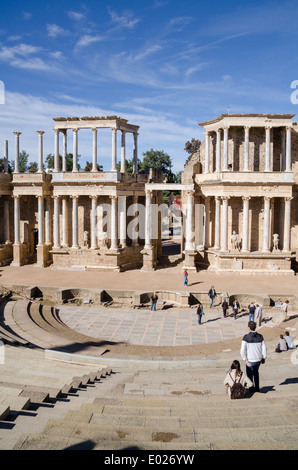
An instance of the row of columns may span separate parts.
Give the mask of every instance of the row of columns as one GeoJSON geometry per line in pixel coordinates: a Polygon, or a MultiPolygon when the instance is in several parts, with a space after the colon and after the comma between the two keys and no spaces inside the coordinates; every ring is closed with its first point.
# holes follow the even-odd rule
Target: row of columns
{"type": "MultiPolygon", "coordinates": [[[[67,130],[55,129],[55,142],[54,165],[54,172],[60,172],[59,155],[59,133],[63,133],[63,144],[62,167],[62,171],[65,172],[66,170],[67,142],[67,130]]],[[[92,152],[92,172],[97,172],[98,156],[98,128],[92,128],[93,135],[92,152]]],[[[73,135],[73,172],[78,172],[78,133],[79,129],[72,129],[73,135]]],[[[117,129],[112,127],[112,162],[111,171],[117,171],[117,129]]],[[[126,131],[121,130],[121,162],[120,171],[125,173],[126,147],[126,131]]],[[[133,160],[134,164],[133,169],[134,174],[138,172],[138,133],[136,132],[132,134],[134,138],[133,151],[133,160]]]]}
{"type": "MultiPolygon", "coordinates": [[[[225,126],[223,129],[224,136],[223,153],[223,162],[220,161],[222,160],[221,153],[221,129],[216,130],[216,157],[215,172],[220,172],[222,167],[222,171],[228,171],[228,131],[231,126],[225,126]]],[[[287,126],[285,132],[282,132],[281,158],[280,171],[292,171],[291,144],[291,127],[287,126]]],[[[272,171],[271,139],[271,131],[273,127],[266,126],[265,129],[266,142],[265,161],[265,171],[272,171]]],[[[243,171],[249,171],[249,135],[250,127],[245,125],[244,130],[244,160],[243,171]]],[[[210,152],[210,142],[209,144],[210,131],[205,131],[205,167],[204,172],[209,174],[210,152]]]]}
{"type": "MultiPolygon", "coordinates": [[[[220,249],[220,251],[224,252],[228,251],[228,212],[230,196],[215,196],[215,224],[214,245],[214,249],[220,249]]],[[[284,217],[283,240],[283,252],[289,252],[290,250],[291,214],[291,203],[292,197],[283,198],[285,203],[284,217]]],[[[246,196],[242,196],[243,206],[242,244],[241,252],[249,252],[249,202],[252,197],[246,196]]],[[[264,216],[263,235],[262,252],[270,252],[270,211],[272,198],[266,196],[264,199],[264,216]]],[[[209,198],[205,198],[205,240],[208,240],[209,215],[210,209],[209,202],[209,198]]]]}
{"type": "MultiPolygon", "coordinates": [[[[61,132],[63,136],[62,171],[67,172],[66,164],[67,158],[67,130],[63,130],[55,129],[54,172],[60,172],[59,151],[59,133],[61,132]]],[[[92,172],[97,172],[98,156],[97,154],[98,148],[97,136],[98,132],[98,128],[93,128],[92,165],[92,172]]],[[[73,133],[73,172],[78,172],[78,133],[79,129],[72,129],[73,133]]],[[[112,166],[111,171],[117,171],[117,128],[112,128],[112,166]]],[[[44,131],[37,131],[39,136],[38,151],[38,173],[43,172],[43,139],[44,131]]],[[[20,170],[19,164],[20,146],[20,138],[21,132],[14,132],[15,138],[15,165],[14,172],[19,174],[20,170]]],[[[126,147],[126,131],[121,130],[121,166],[120,171],[125,173],[126,147]]],[[[133,148],[133,173],[138,173],[138,133],[134,132],[133,135],[134,139],[133,148]]],[[[4,143],[4,171],[8,172],[8,142],[7,139],[4,143]]]]}

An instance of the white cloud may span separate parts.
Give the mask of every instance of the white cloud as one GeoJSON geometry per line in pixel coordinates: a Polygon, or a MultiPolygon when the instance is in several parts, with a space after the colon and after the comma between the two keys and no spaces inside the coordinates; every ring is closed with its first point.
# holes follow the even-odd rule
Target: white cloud
{"type": "Polygon", "coordinates": [[[122,15],[119,15],[114,11],[109,8],[108,9],[109,13],[111,17],[112,22],[118,25],[119,27],[131,29],[140,21],[138,18],[134,18],[133,13],[129,11],[125,11],[122,15]]]}
{"type": "Polygon", "coordinates": [[[85,18],[85,17],[84,13],[72,11],[68,11],[67,13],[70,19],[77,21],[80,21],[85,18]]]}
{"type": "Polygon", "coordinates": [[[76,45],[76,47],[85,47],[90,45],[90,44],[104,40],[102,36],[96,35],[93,36],[88,34],[84,34],[79,40],[76,45]]]}
{"type": "Polygon", "coordinates": [[[47,24],[46,29],[47,27],[48,36],[51,37],[55,38],[55,37],[68,34],[68,32],[59,26],[55,24],[47,24]]]}

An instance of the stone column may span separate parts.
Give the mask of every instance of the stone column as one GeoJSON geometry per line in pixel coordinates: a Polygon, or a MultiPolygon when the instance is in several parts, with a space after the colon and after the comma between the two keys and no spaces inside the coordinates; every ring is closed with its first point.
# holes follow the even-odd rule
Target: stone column
{"type": "Polygon", "coordinates": [[[19,195],[15,195],[13,196],[14,200],[14,243],[15,245],[19,245],[20,243],[20,197],[19,195]]]}
{"type": "Polygon", "coordinates": [[[20,154],[19,147],[19,137],[21,134],[21,132],[14,132],[15,138],[15,158],[14,169],[14,173],[18,173],[20,172],[19,161],[20,154]]]}
{"type": "Polygon", "coordinates": [[[110,195],[111,203],[111,250],[117,250],[119,245],[118,244],[118,197],[115,195],[111,196],[110,195]]]}
{"type": "Polygon", "coordinates": [[[266,145],[265,164],[265,171],[271,171],[271,147],[270,149],[271,142],[271,127],[267,127],[269,126],[265,127],[266,133],[266,145]]]}
{"type": "Polygon", "coordinates": [[[99,196],[94,195],[90,196],[91,200],[91,249],[96,249],[98,248],[97,241],[97,203],[98,197],[99,196]]]}
{"type": "Polygon", "coordinates": [[[215,249],[219,249],[220,247],[220,213],[221,203],[220,198],[219,196],[215,196],[215,238],[214,247],[215,249]]]}
{"type": "Polygon", "coordinates": [[[195,247],[194,246],[194,234],[193,225],[194,203],[194,191],[188,191],[186,192],[187,196],[187,203],[186,224],[186,237],[185,250],[189,251],[193,251],[195,247]]]}
{"type": "Polygon", "coordinates": [[[242,197],[243,205],[243,220],[242,241],[242,251],[244,252],[248,252],[249,250],[249,200],[252,199],[248,196],[244,196],[242,197]]]}
{"type": "Polygon", "coordinates": [[[208,248],[209,246],[209,233],[210,215],[210,197],[205,197],[205,203],[204,222],[204,244],[205,248],[208,248]]]}
{"type": "Polygon", "coordinates": [[[63,148],[62,165],[62,171],[65,172],[67,171],[67,131],[66,129],[62,131],[63,137],[63,148]]]}
{"type": "Polygon", "coordinates": [[[54,235],[53,239],[54,243],[53,249],[57,249],[60,248],[60,203],[59,196],[53,196],[54,202],[54,228],[53,226],[54,235]]]}
{"type": "Polygon", "coordinates": [[[79,247],[78,240],[78,196],[71,196],[72,198],[72,247],[73,249],[77,249],[79,247]]]}
{"type": "Polygon", "coordinates": [[[243,170],[245,171],[249,171],[249,132],[250,128],[249,126],[245,126],[245,134],[244,153],[244,166],[243,170]]]}
{"type": "Polygon", "coordinates": [[[40,246],[44,244],[44,200],[43,196],[38,196],[38,245],[40,245],[40,246]]]}
{"type": "Polygon", "coordinates": [[[133,173],[136,174],[138,173],[138,133],[135,132],[133,135],[134,139],[133,156],[134,165],[133,166],[133,173]]]}
{"type": "Polygon", "coordinates": [[[286,131],[282,130],[281,133],[281,145],[280,164],[280,170],[281,172],[285,170],[286,152],[286,131]]]}
{"type": "Polygon", "coordinates": [[[10,200],[6,199],[4,201],[4,231],[5,231],[4,235],[5,239],[5,243],[9,243],[11,242],[10,237],[10,218],[9,201],[10,200]]]}
{"type": "Polygon", "coordinates": [[[71,171],[75,172],[78,172],[78,130],[80,129],[73,129],[73,170],[71,171]]]}
{"type": "MultiPolygon", "coordinates": [[[[140,210],[138,204],[138,195],[134,195],[133,198],[133,204],[135,208],[135,214],[138,213],[138,225],[135,227],[139,226],[140,220],[140,210]]],[[[134,234],[135,234],[135,238],[133,237],[133,233],[131,233],[132,242],[132,246],[139,246],[139,232],[135,231],[134,234]]],[[[127,235],[130,236],[130,234],[127,235]]],[[[131,215],[130,213],[129,215],[131,215]]]]}
{"type": "Polygon", "coordinates": [[[62,200],[62,246],[64,247],[68,247],[68,199],[65,197],[63,197],[62,200]]]}
{"type": "Polygon", "coordinates": [[[292,167],[291,148],[291,132],[292,128],[290,126],[286,128],[286,166],[285,171],[289,172],[292,171],[292,167]]]}
{"type": "Polygon", "coordinates": [[[126,132],[122,130],[121,133],[121,167],[120,171],[123,173],[125,172],[125,168],[126,152],[126,132]]]}
{"type": "Polygon", "coordinates": [[[283,252],[289,252],[291,248],[290,247],[291,224],[291,202],[293,198],[294,197],[286,197],[284,201],[285,201],[284,225],[284,233],[283,248],[283,252]]]}
{"type": "Polygon", "coordinates": [[[209,173],[209,132],[207,131],[205,131],[205,166],[204,173],[209,173]]]}
{"type": "Polygon", "coordinates": [[[265,198],[264,196],[264,215],[263,236],[263,251],[265,252],[269,252],[270,248],[270,216],[271,198],[266,196],[265,198]]]}
{"type": "Polygon", "coordinates": [[[43,137],[44,131],[37,131],[37,132],[39,135],[39,149],[38,156],[39,154],[38,165],[38,173],[42,173],[43,171],[43,137]]]}
{"type": "Polygon", "coordinates": [[[59,172],[60,171],[59,154],[59,132],[61,132],[57,129],[54,129],[55,137],[55,142],[54,159],[54,167],[53,171],[55,172],[59,172]]]}
{"type": "Polygon", "coordinates": [[[117,130],[118,129],[114,128],[112,130],[112,167],[111,171],[117,171],[117,130]]]}
{"type": "Polygon", "coordinates": [[[98,132],[97,128],[93,128],[92,130],[93,134],[93,151],[92,156],[93,154],[92,163],[92,172],[96,172],[98,171],[97,168],[97,132],[98,132]]]}
{"type": "Polygon", "coordinates": [[[126,196],[120,196],[119,199],[119,219],[120,231],[119,229],[120,235],[120,243],[122,248],[126,247],[126,233],[127,235],[126,216],[127,211],[126,204],[127,200],[126,196]]]}
{"type": "Polygon", "coordinates": [[[146,209],[145,230],[145,248],[152,248],[151,233],[151,222],[152,224],[151,217],[151,206],[153,194],[152,190],[146,190],[146,209]]]}
{"type": "Polygon", "coordinates": [[[221,251],[224,252],[228,251],[228,204],[229,196],[223,196],[222,199],[222,210],[221,231],[221,251]]]}
{"type": "Polygon", "coordinates": [[[224,129],[224,149],[223,166],[223,171],[228,171],[228,132],[229,126],[225,126],[224,129]]]}
{"type": "Polygon", "coordinates": [[[216,148],[216,172],[220,172],[221,170],[221,129],[218,129],[216,132],[217,137],[216,148]]]}
{"type": "Polygon", "coordinates": [[[4,143],[4,172],[7,173],[8,171],[8,140],[5,140],[4,143]]]}
{"type": "Polygon", "coordinates": [[[51,231],[50,212],[50,199],[51,198],[47,197],[45,203],[45,243],[49,245],[51,244],[51,231]]]}

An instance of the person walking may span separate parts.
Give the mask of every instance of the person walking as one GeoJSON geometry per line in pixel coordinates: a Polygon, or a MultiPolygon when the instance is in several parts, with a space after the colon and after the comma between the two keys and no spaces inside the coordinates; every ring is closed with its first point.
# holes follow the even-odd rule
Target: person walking
{"type": "Polygon", "coordinates": [[[188,284],[188,273],[186,269],[184,271],[184,286],[187,286],[188,284]]]}
{"type": "Polygon", "coordinates": [[[227,392],[230,398],[231,396],[231,391],[233,386],[235,382],[240,383],[243,387],[245,389],[250,388],[253,386],[253,382],[249,379],[245,373],[241,371],[240,363],[238,360],[234,360],[232,363],[230,368],[224,380],[224,384],[227,388],[227,392]]]}
{"type": "Polygon", "coordinates": [[[234,314],[234,318],[236,321],[236,318],[240,308],[240,305],[237,299],[235,298],[232,305],[233,310],[234,314]]]}
{"type": "Polygon", "coordinates": [[[256,320],[258,323],[259,328],[261,326],[262,318],[262,306],[258,304],[256,304],[256,320]]]}
{"type": "Polygon", "coordinates": [[[156,311],[156,306],[158,298],[157,293],[156,295],[155,291],[151,297],[151,312],[152,310],[156,311]]]}
{"type": "Polygon", "coordinates": [[[227,300],[228,299],[224,299],[224,301],[222,303],[223,316],[225,319],[228,315],[227,314],[229,307],[227,300]]]}
{"type": "Polygon", "coordinates": [[[284,323],[287,319],[288,306],[289,302],[287,299],[283,304],[282,307],[283,317],[283,321],[284,323]]]}
{"type": "Polygon", "coordinates": [[[256,307],[254,302],[251,302],[248,306],[249,313],[249,317],[248,321],[250,322],[250,321],[254,322],[254,318],[256,307]]]}
{"type": "Polygon", "coordinates": [[[203,306],[199,300],[199,303],[197,309],[197,313],[196,311],[198,318],[198,324],[200,325],[202,321],[202,316],[204,315],[203,306]]]}
{"type": "Polygon", "coordinates": [[[259,368],[262,363],[264,363],[267,356],[267,349],[265,341],[262,335],[255,331],[256,329],[256,323],[252,321],[248,322],[249,334],[244,335],[241,343],[240,354],[242,358],[246,365],[246,373],[248,377],[254,384],[253,391],[258,392],[260,391],[259,380],[259,368]]]}
{"type": "Polygon", "coordinates": [[[216,291],[215,290],[214,286],[210,286],[212,287],[209,289],[208,295],[210,299],[210,308],[214,306],[214,302],[215,298],[217,295],[216,291]]]}

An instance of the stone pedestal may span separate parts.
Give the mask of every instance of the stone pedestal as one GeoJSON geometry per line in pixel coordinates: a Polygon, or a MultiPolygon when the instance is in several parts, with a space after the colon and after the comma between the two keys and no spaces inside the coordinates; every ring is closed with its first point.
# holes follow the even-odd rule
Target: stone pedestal
{"type": "Polygon", "coordinates": [[[19,243],[17,244],[13,244],[13,260],[11,264],[11,266],[21,266],[25,264],[26,264],[27,260],[26,253],[26,246],[23,245],[25,244],[19,243]]]}
{"type": "Polygon", "coordinates": [[[195,250],[186,250],[183,252],[185,256],[183,265],[183,269],[185,269],[195,271],[197,270],[196,265],[196,259],[197,251],[195,250]]]}
{"type": "Polygon", "coordinates": [[[45,267],[49,265],[51,261],[50,252],[49,254],[50,249],[50,245],[42,244],[44,245],[37,245],[36,249],[37,251],[37,256],[36,267],[45,267]]]}
{"type": "Polygon", "coordinates": [[[141,269],[143,271],[154,271],[156,268],[156,259],[154,246],[150,246],[152,247],[144,247],[144,248],[141,252],[141,253],[143,256],[143,265],[141,269]]]}

